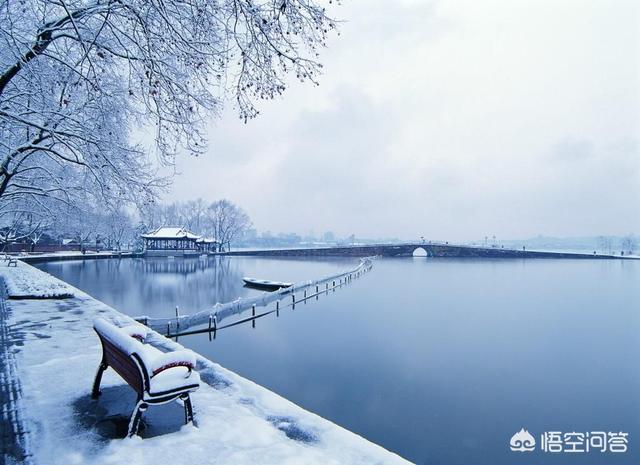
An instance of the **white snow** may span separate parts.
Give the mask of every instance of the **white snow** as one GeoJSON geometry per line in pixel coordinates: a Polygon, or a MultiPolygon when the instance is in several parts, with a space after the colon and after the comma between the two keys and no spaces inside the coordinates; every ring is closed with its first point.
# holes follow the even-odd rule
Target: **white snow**
{"type": "Polygon", "coordinates": [[[132,324],[134,325],[129,325],[119,328],[126,333],[126,334],[139,340],[142,342],[144,342],[148,335],[149,331],[147,327],[141,324],[132,324]]]}
{"type": "Polygon", "coordinates": [[[191,239],[201,239],[201,236],[193,233],[184,228],[180,227],[161,227],[157,229],[148,233],[142,235],[143,238],[154,239],[178,239],[182,238],[191,239]]]}
{"type": "MultiPolygon", "coordinates": [[[[141,358],[147,371],[149,378],[154,379],[154,374],[160,370],[172,367],[169,371],[177,372],[180,377],[184,378],[189,377],[190,371],[181,369],[176,366],[180,365],[183,367],[194,368],[196,365],[196,358],[195,353],[189,350],[173,350],[165,353],[161,351],[149,344],[144,344],[134,336],[144,335],[145,340],[149,332],[140,330],[139,325],[130,325],[126,326],[121,329],[102,318],[96,318],[94,321],[94,328],[99,331],[101,335],[127,355],[138,354],[141,358]]],[[[164,380],[171,378],[167,372],[163,377],[164,380]]]]}
{"type": "Polygon", "coordinates": [[[66,297],[73,296],[74,292],[74,288],[50,275],[20,261],[18,261],[15,267],[6,266],[3,262],[0,262],[0,278],[4,279],[8,295],[12,298],[24,298],[28,297],[39,298],[47,298],[66,297]]]}
{"type": "MultiPolygon", "coordinates": [[[[134,391],[110,369],[106,370],[102,385],[103,395],[96,402],[90,399],[91,384],[101,358],[100,342],[92,328],[92,321],[99,316],[121,326],[136,324],[133,320],[72,287],[75,297],[61,300],[14,300],[8,302],[11,314],[7,323],[21,343],[14,348],[26,411],[24,413],[30,431],[33,457],[36,464],[58,465],[79,464],[175,465],[186,464],[252,465],[269,464],[286,465],[409,464],[404,459],[310,412],[197,354],[197,370],[202,380],[200,389],[192,395],[196,426],[183,426],[183,408],[175,402],[162,406],[151,406],[145,414],[148,425],[141,438],[123,439],[126,423],[136,401],[134,391]],[[124,427],[116,433],[115,427],[124,427]]],[[[23,285],[31,289],[50,289],[55,279],[36,272],[25,272],[26,264],[3,271],[1,275],[16,283],[13,273],[20,274],[23,285]],[[27,285],[25,281],[30,277],[35,281],[27,285]]],[[[146,340],[161,350],[186,350],[179,344],[150,331],[146,340]]],[[[65,284],[57,283],[60,289],[67,288],[65,284]]]]}

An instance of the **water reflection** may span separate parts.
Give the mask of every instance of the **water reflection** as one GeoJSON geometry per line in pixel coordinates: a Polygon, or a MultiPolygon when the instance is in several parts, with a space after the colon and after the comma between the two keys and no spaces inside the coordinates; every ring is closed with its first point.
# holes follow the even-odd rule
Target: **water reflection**
{"type": "Polygon", "coordinates": [[[118,259],[83,261],[57,262],[40,265],[41,268],[56,275],[124,312],[134,315],[146,315],[155,317],[174,315],[176,305],[182,313],[191,313],[210,306],[219,301],[228,301],[249,293],[243,288],[242,275],[237,262],[213,257],[206,258],[182,258],[118,259]]]}

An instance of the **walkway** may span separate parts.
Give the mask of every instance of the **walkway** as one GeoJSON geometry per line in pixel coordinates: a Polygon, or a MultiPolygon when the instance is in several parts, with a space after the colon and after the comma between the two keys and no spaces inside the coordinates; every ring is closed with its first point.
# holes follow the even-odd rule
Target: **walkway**
{"type": "Polygon", "coordinates": [[[3,463],[9,464],[13,463],[28,464],[33,463],[28,453],[29,448],[28,441],[29,437],[22,414],[23,412],[21,386],[18,378],[14,353],[18,342],[11,337],[7,324],[9,308],[5,303],[6,295],[4,288],[0,285],[0,401],[2,408],[2,418],[0,422],[2,434],[2,451],[3,463]]]}

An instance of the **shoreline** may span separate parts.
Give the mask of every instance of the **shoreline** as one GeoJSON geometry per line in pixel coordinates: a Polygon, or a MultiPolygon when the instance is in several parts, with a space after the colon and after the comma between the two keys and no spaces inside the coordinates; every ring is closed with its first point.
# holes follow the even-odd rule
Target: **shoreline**
{"type": "MultiPolygon", "coordinates": [[[[0,278],[3,282],[26,269],[31,277],[40,273],[43,279],[71,291],[74,297],[4,300],[7,311],[5,322],[11,336],[8,349],[14,355],[21,389],[22,406],[18,409],[24,420],[29,436],[27,455],[37,464],[97,463],[168,464],[212,462],[233,465],[260,463],[349,464],[383,463],[405,465],[411,462],[311,412],[196,353],[198,371],[202,380],[201,387],[193,396],[197,427],[182,425],[181,417],[173,412],[163,415],[161,407],[149,408],[149,425],[140,438],[122,439],[112,433],[121,420],[127,420],[136,394],[111,370],[106,371],[104,381],[105,396],[96,401],[90,401],[90,387],[101,356],[99,341],[92,329],[93,318],[100,316],[120,325],[131,324],[134,320],[79,290],[21,262],[17,267],[0,267],[0,278]],[[74,443],[73,451],[66,447],[70,441],[74,443]]],[[[179,344],[153,331],[149,343],[162,350],[185,349],[179,344]]]]}

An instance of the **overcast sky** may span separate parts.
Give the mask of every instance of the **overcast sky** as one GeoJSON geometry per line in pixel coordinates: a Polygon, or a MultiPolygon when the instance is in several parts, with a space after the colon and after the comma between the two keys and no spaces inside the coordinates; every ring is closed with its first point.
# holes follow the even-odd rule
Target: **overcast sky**
{"type": "Polygon", "coordinates": [[[211,200],[226,197],[246,208],[258,230],[351,234],[362,237],[437,238],[463,241],[495,235],[499,238],[523,238],[539,234],[559,236],[640,233],[640,9],[638,1],[500,0],[432,1],[344,0],[333,12],[344,21],[340,34],[321,55],[325,70],[320,86],[294,85],[282,98],[262,106],[262,116],[244,125],[230,106],[222,119],[211,123],[209,155],[200,158],[180,157],[171,197],[182,200],[199,197],[211,200]]]}

